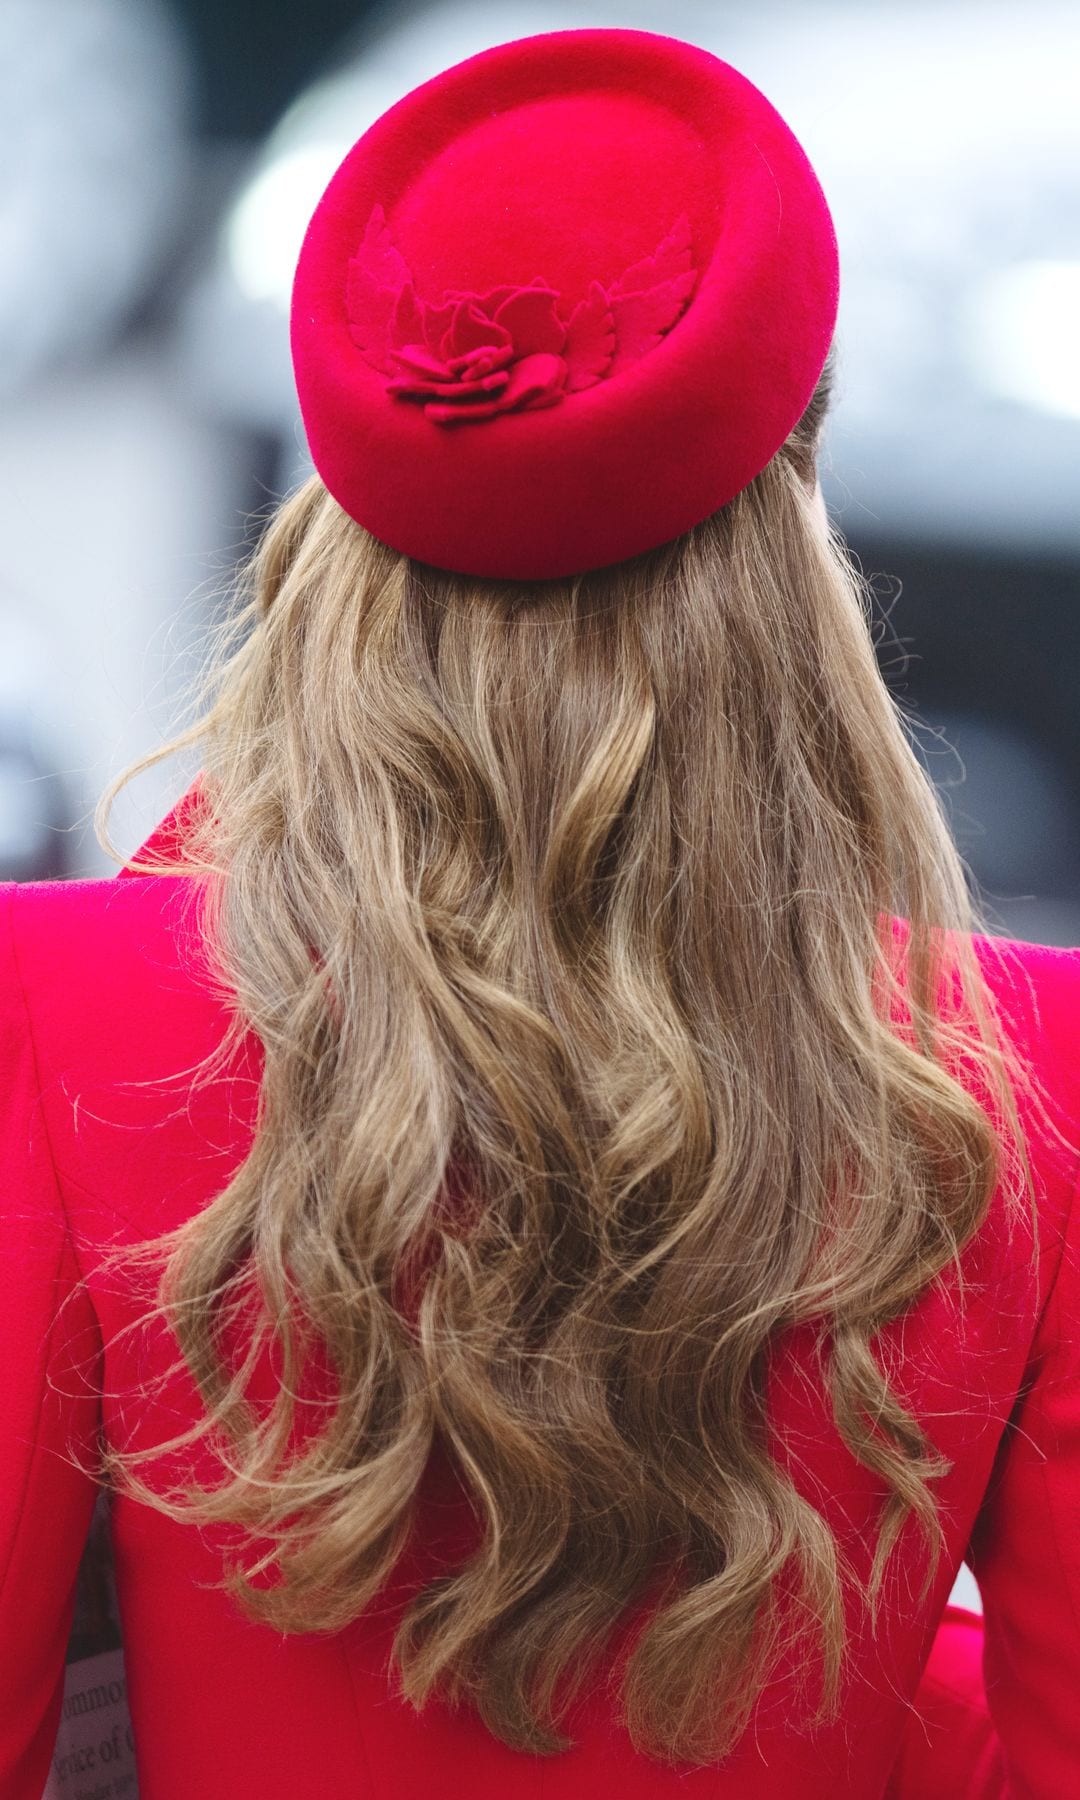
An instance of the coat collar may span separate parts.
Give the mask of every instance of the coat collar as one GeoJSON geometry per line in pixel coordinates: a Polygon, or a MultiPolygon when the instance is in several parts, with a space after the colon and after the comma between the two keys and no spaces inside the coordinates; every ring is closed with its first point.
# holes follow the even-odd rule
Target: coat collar
{"type": "MultiPolygon", "coordinates": [[[[177,859],[182,849],[185,824],[202,803],[202,775],[201,770],[186,791],[154,828],[134,854],[139,861],[151,860],[159,856],[166,860],[177,859]]],[[[135,876],[140,873],[126,864],[118,872],[117,879],[127,876],[135,876]]]]}

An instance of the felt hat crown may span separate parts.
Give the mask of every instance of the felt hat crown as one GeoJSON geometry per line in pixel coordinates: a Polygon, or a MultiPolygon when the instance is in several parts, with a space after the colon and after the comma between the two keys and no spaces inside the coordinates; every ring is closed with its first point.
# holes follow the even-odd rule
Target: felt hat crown
{"type": "Polygon", "coordinates": [[[745,488],[784,442],[808,403],[829,351],[838,307],[838,248],[826,201],[804,151],[773,105],[737,70],[698,46],[648,31],[597,28],[546,33],[496,46],[453,66],[406,94],[365,132],[335,172],[310,221],[295,274],[291,324],[292,363],[310,452],[324,484],[346,512],[387,545],[425,563],[466,574],[524,580],[554,578],[619,561],[679,536],[745,488]]]}

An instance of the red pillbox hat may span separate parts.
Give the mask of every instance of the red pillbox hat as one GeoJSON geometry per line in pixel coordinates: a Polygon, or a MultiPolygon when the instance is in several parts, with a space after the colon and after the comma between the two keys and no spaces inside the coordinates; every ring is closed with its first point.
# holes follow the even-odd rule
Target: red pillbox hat
{"type": "Polygon", "coordinates": [[[799,420],[824,366],[838,306],[838,249],[827,203],[803,149],[773,106],[742,74],[707,51],[677,39],[640,30],[597,28],[546,33],[493,47],[450,68],[406,94],[365,132],[335,172],[312,217],[301,249],[293,291],[291,338],[296,385],[312,459],[326,487],[346,512],[390,547],[449,571],[499,578],[548,579],[616,562],[675,538],[730,500],[766,465],[799,420]]]}

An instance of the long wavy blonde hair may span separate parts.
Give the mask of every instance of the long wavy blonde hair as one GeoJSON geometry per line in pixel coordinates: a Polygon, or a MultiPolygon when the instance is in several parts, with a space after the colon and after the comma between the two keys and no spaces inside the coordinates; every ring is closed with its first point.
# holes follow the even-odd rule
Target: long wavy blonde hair
{"type": "Polygon", "coordinates": [[[1000,1184],[1013,1205],[1031,1182],[1006,1045],[969,936],[978,926],[962,861],[874,654],[870,590],[834,530],[816,520],[812,486],[832,359],[804,419],[766,468],[731,502],[678,540],[617,566],[536,584],[461,577],[420,564],[374,540],[311,478],[272,518],[212,639],[194,724],[112,781],[94,820],[108,853],[144,874],[190,873],[231,1017],[219,1062],[253,1029],[266,1057],[252,1149],[224,1190],[178,1230],[124,1252],[161,1260],[156,1300],[206,1403],[198,1428],[169,1442],[214,1444],[223,1478],[160,1490],[135,1472],[150,1451],[106,1450],[105,1478],[172,1517],[237,1524],[274,1552],[231,1561],[224,1583],[251,1616],[285,1631],[339,1629],[374,1598],[406,1545],[422,1475],[437,1444],[456,1470],[483,1526],[475,1553],[412,1598],[393,1643],[401,1693],[419,1708],[433,1689],[473,1703],[493,1734],[519,1750],[553,1754],[571,1745],[558,1720],[611,1635],[663,1568],[674,1575],[626,1665],[621,1716],[641,1753],[700,1764],[724,1755],[744,1729],[778,1647],[777,1579],[793,1570],[823,1679],[817,1721],[834,1716],[846,1649],[844,1552],[823,1518],[767,1453],[761,1410],[765,1358],[787,1326],[815,1320],[839,1434],[887,1487],[868,1598],[873,1610],[899,1528],[914,1514],[927,1545],[926,1595],[943,1539],[931,1483],[950,1467],[891,1389],[871,1339],[958,1257],[1000,1184]],[[117,790],[145,767],[198,743],[205,800],[179,861],[122,858],[105,826],[117,790]],[[322,1429],[296,1442],[298,1390],[314,1344],[334,1374],[336,1403],[322,1429]],[[225,1330],[239,1293],[255,1294],[259,1322],[244,1361],[229,1360],[225,1330]],[[253,1359],[272,1345],[284,1375],[269,1411],[248,1403],[253,1359]],[[400,1282],[423,1266],[415,1319],[402,1316],[400,1282]],[[461,1173],[469,1208],[446,1207],[447,1182],[461,1173]]]}

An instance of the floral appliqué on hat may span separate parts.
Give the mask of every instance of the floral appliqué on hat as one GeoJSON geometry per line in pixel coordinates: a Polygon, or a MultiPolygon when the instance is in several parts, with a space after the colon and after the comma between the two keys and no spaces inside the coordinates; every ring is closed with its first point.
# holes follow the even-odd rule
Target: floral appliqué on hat
{"type": "Polygon", "coordinates": [[[698,277],[691,260],[689,220],[683,213],[653,254],[631,265],[609,287],[592,280],[587,294],[564,319],[558,307],[562,296],[539,276],[527,286],[505,285],[481,293],[447,290],[436,305],[417,296],[412,276],[391,235],[381,204],[372,209],[360,248],[349,264],[346,299],[350,336],[366,361],[389,377],[386,392],[400,398],[422,401],[426,417],[439,426],[479,421],[504,413],[553,406],[569,394],[611,377],[652,350],[685,310],[698,277]]]}

